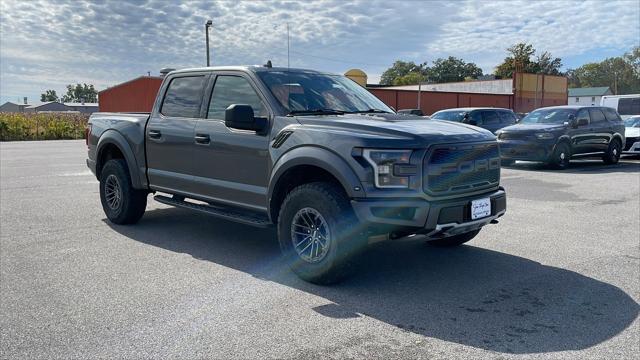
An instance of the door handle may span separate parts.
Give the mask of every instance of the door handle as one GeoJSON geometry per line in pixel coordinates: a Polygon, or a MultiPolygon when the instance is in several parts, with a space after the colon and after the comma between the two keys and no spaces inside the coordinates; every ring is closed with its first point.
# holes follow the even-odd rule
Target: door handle
{"type": "Polygon", "coordinates": [[[196,143],[205,145],[210,143],[210,136],[207,134],[196,134],[195,139],[195,141],[196,143]]]}
{"type": "Polygon", "coordinates": [[[153,139],[157,139],[161,138],[162,135],[160,131],[156,130],[149,130],[148,133],[148,137],[153,139]]]}

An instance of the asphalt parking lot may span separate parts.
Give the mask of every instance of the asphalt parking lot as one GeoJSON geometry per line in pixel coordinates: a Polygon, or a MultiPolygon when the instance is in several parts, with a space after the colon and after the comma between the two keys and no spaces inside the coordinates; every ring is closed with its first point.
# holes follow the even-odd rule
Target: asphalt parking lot
{"type": "Polygon", "coordinates": [[[498,225],[488,226],[468,245],[453,249],[432,248],[417,240],[376,244],[359,260],[357,274],[338,286],[322,287],[302,282],[281,265],[275,233],[228,222],[149,201],[146,215],[136,226],[114,226],[107,223],[99,203],[98,184],[85,165],[84,141],[0,143],[0,322],[1,358],[253,358],[549,358],[604,359],[636,357],[640,348],[640,160],[626,159],[616,166],[605,166],[599,161],[576,161],[568,171],[551,171],[527,162],[503,170],[503,183],[508,193],[508,211],[498,225]]]}

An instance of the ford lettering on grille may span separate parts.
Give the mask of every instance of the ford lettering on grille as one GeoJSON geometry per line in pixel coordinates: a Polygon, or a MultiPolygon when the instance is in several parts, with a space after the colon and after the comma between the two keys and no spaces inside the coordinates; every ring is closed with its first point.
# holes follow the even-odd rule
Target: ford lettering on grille
{"type": "Polygon", "coordinates": [[[492,143],[490,144],[483,144],[437,147],[429,153],[425,159],[424,191],[433,195],[447,195],[472,189],[482,189],[497,185],[499,181],[500,171],[500,160],[498,144],[492,143]]]}

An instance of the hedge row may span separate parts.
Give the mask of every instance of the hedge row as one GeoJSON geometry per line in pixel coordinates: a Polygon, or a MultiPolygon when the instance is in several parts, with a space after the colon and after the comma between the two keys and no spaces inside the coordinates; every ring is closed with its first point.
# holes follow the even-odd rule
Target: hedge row
{"type": "Polygon", "coordinates": [[[88,115],[73,113],[0,113],[0,141],[41,140],[72,139],[80,139],[84,138],[84,132],[88,119],[88,115]]]}

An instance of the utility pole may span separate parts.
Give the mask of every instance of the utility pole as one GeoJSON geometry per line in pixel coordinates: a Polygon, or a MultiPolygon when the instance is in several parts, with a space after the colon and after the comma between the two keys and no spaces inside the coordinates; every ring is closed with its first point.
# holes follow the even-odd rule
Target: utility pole
{"type": "Polygon", "coordinates": [[[421,109],[421,89],[422,81],[420,81],[418,85],[418,94],[417,105],[417,109],[421,109]]]}
{"type": "Polygon", "coordinates": [[[289,22],[287,22],[287,68],[291,67],[290,66],[290,35],[289,26],[289,22]]]}
{"type": "Polygon", "coordinates": [[[212,20],[208,20],[205,25],[206,46],[206,66],[209,67],[210,65],[210,59],[209,40],[209,29],[212,25],[212,20]]]}
{"type": "Polygon", "coordinates": [[[617,84],[617,71],[614,71],[614,94],[617,95],[618,95],[617,84]]]}

